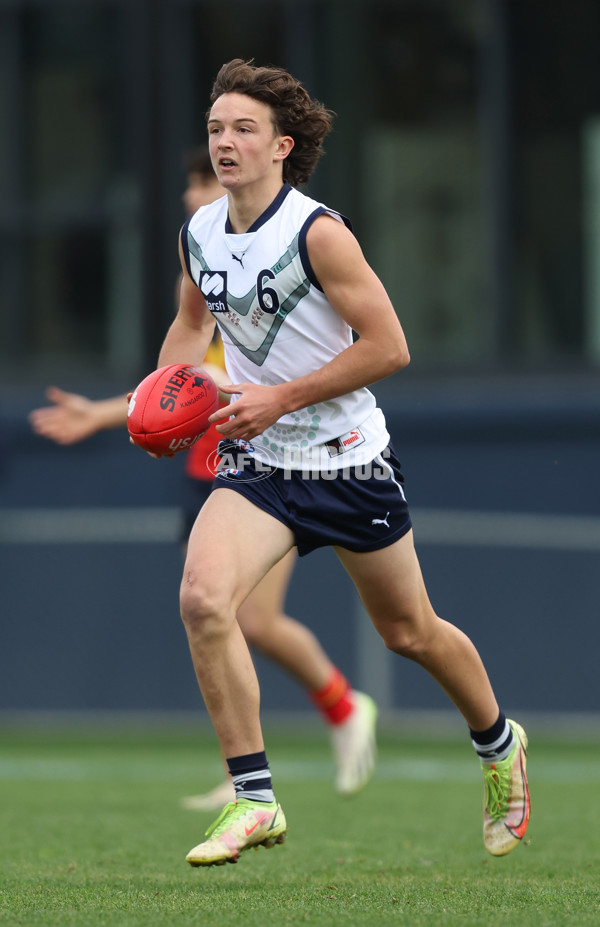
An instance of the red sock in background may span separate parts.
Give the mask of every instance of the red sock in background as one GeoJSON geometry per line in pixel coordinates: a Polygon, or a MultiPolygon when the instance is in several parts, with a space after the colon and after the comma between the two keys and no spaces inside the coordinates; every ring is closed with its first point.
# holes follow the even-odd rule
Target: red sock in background
{"type": "Polygon", "coordinates": [[[354,703],[352,689],[342,673],[335,666],[330,678],[325,686],[321,689],[310,692],[310,698],[325,717],[329,724],[334,725],[340,724],[347,720],[354,708],[354,703]]]}

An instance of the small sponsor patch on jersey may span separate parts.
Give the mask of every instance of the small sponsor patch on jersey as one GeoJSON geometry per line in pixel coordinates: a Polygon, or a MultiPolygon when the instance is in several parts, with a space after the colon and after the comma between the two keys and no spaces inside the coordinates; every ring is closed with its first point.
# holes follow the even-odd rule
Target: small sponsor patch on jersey
{"type": "Polygon", "coordinates": [[[215,313],[228,311],[227,298],[227,271],[200,271],[198,286],[202,293],[211,312],[215,313]]]}
{"type": "Polygon", "coordinates": [[[359,428],[355,428],[345,434],[326,442],[326,446],[330,457],[335,457],[353,449],[361,444],[365,442],[365,437],[359,428]]]}

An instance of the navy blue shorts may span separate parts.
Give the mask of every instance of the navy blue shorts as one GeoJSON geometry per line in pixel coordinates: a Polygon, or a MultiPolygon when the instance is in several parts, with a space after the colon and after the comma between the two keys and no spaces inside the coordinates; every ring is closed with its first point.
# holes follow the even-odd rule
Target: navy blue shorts
{"type": "Polygon", "coordinates": [[[239,469],[230,467],[216,474],[212,488],[229,488],[245,496],[248,500],[286,525],[294,534],[299,554],[303,556],[320,547],[337,546],[356,552],[368,552],[388,546],[406,534],[412,527],[407,504],[402,485],[404,481],[400,466],[392,447],[388,446],[380,455],[364,466],[325,473],[318,471],[312,473],[274,468],[255,462],[245,454],[239,469]]]}

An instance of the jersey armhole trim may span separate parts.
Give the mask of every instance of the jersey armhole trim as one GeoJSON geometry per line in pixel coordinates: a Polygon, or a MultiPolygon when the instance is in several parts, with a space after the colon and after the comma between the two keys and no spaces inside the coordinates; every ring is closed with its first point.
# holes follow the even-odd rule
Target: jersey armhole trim
{"type": "Polygon", "coordinates": [[[342,222],[352,232],[352,226],[350,220],[341,214],[329,209],[324,206],[319,206],[308,216],[299,232],[298,243],[299,253],[304,271],[311,284],[317,288],[320,292],[324,291],[316,276],[313,269],[309,258],[306,241],[308,231],[315,219],[324,214],[330,215],[342,222]]]}
{"type": "Polygon", "coordinates": [[[180,237],[184,259],[189,278],[193,280],[188,240],[190,217],[181,228],[180,237]]]}

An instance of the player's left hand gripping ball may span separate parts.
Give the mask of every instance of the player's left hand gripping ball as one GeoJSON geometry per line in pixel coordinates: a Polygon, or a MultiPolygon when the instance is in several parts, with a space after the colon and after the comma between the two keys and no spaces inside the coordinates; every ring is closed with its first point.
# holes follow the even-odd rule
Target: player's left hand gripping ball
{"type": "Polygon", "coordinates": [[[155,370],[140,383],[131,396],[128,408],[128,430],[133,442],[148,451],[159,456],[173,454],[190,448],[209,428],[208,418],[218,408],[218,390],[212,378],[201,368],[196,366],[172,364],[155,370]]]}

